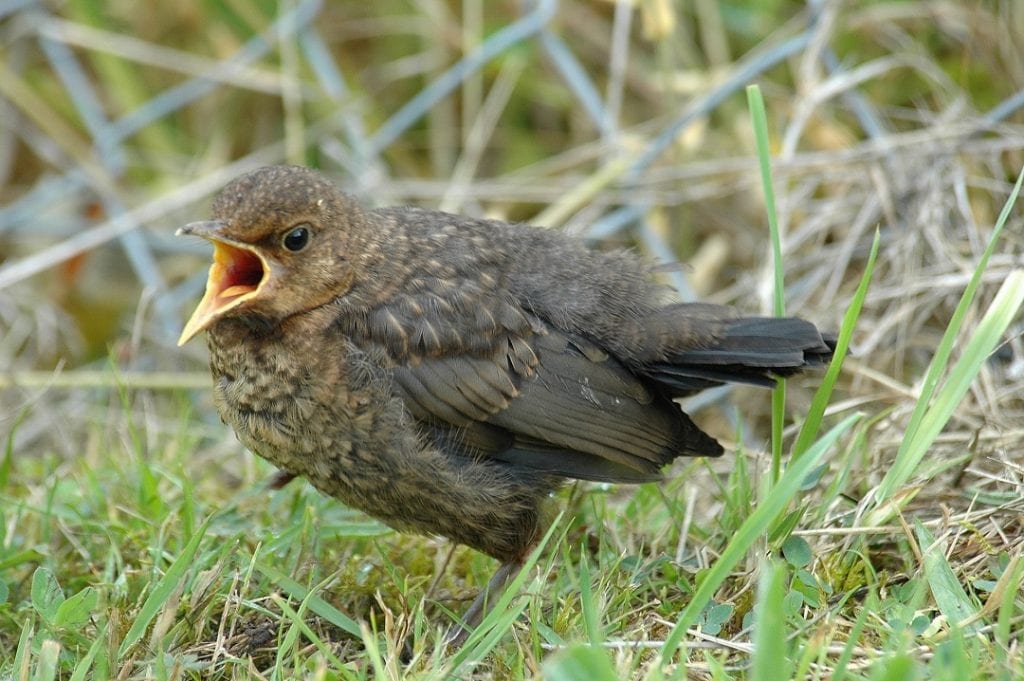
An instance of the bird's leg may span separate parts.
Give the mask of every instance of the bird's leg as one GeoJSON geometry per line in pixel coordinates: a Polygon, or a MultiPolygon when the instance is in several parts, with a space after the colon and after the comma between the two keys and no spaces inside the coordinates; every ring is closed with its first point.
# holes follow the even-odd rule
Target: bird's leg
{"type": "Polygon", "coordinates": [[[424,595],[424,599],[429,601],[433,596],[441,581],[454,555],[457,545],[454,543],[449,543],[448,549],[440,568],[436,570],[434,578],[427,589],[424,595]]]}
{"type": "Polygon", "coordinates": [[[458,623],[453,624],[446,634],[445,641],[451,648],[457,648],[461,646],[472,632],[480,623],[485,615],[499,598],[507,583],[516,577],[523,567],[523,562],[520,558],[500,565],[485,588],[482,590],[458,623]]]}

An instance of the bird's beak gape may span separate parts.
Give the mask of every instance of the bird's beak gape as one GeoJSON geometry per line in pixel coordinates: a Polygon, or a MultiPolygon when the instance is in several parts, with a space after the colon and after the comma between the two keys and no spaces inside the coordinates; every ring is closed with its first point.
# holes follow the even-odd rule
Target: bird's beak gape
{"type": "Polygon", "coordinates": [[[227,239],[219,233],[226,224],[220,221],[205,221],[189,224],[178,230],[177,235],[195,235],[208,239],[214,246],[213,261],[209,273],[204,296],[186,324],[178,341],[179,347],[202,331],[223,314],[258,295],[268,277],[269,267],[259,251],[246,244],[227,239]]]}

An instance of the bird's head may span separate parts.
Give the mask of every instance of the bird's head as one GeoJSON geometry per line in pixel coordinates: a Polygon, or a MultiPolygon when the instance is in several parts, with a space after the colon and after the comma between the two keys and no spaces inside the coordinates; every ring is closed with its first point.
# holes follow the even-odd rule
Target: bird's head
{"type": "Polygon", "coordinates": [[[212,220],[187,224],[177,233],[205,238],[213,244],[214,251],[204,296],[186,325],[178,341],[180,346],[221,318],[253,316],[274,323],[297,313],[320,306],[345,293],[351,285],[355,272],[347,251],[353,234],[360,232],[365,219],[361,206],[315,171],[296,166],[274,166],[262,168],[242,176],[224,188],[214,201],[212,220]]]}

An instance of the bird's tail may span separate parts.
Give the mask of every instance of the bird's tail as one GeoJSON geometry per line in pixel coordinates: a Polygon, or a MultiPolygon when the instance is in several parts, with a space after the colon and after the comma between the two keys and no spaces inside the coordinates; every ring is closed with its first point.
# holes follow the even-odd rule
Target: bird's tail
{"type": "Polygon", "coordinates": [[[697,349],[684,350],[674,353],[664,361],[649,364],[643,369],[645,373],[667,389],[674,396],[690,395],[704,389],[730,382],[743,383],[773,387],[778,377],[790,376],[807,367],[824,365],[830,360],[835,349],[836,337],[831,334],[823,334],[811,323],[798,318],[749,317],[718,321],[721,325],[714,341],[697,349]]]}

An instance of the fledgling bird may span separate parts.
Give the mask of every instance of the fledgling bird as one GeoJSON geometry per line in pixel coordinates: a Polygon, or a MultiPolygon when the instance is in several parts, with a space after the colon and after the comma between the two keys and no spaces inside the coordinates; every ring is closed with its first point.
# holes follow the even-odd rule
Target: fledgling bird
{"type": "Polygon", "coordinates": [[[277,166],[258,169],[232,182],[214,199],[212,220],[189,224],[178,232],[210,239],[214,252],[205,295],[185,327],[179,345],[206,329],[216,408],[244,445],[281,469],[285,477],[303,476],[319,490],[400,530],[446,537],[495,557],[502,565],[449,637],[456,645],[480,622],[486,606],[518,571],[543,531],[542,502],[566,479],[637,483],[659,480],[662,468],[678,456],[719,456],[722,446],[696,426],[673,399],[730,381],[772,386],[776,378],[829,360],[835,344],[808,322],[794,318],[741,317],[729,307],[665,302],[666,290],[651,280],[651,268],[632,253],[590,251],[579,241],[552,231],[410,207],[367,209],[310,168],[277,166]]]}

